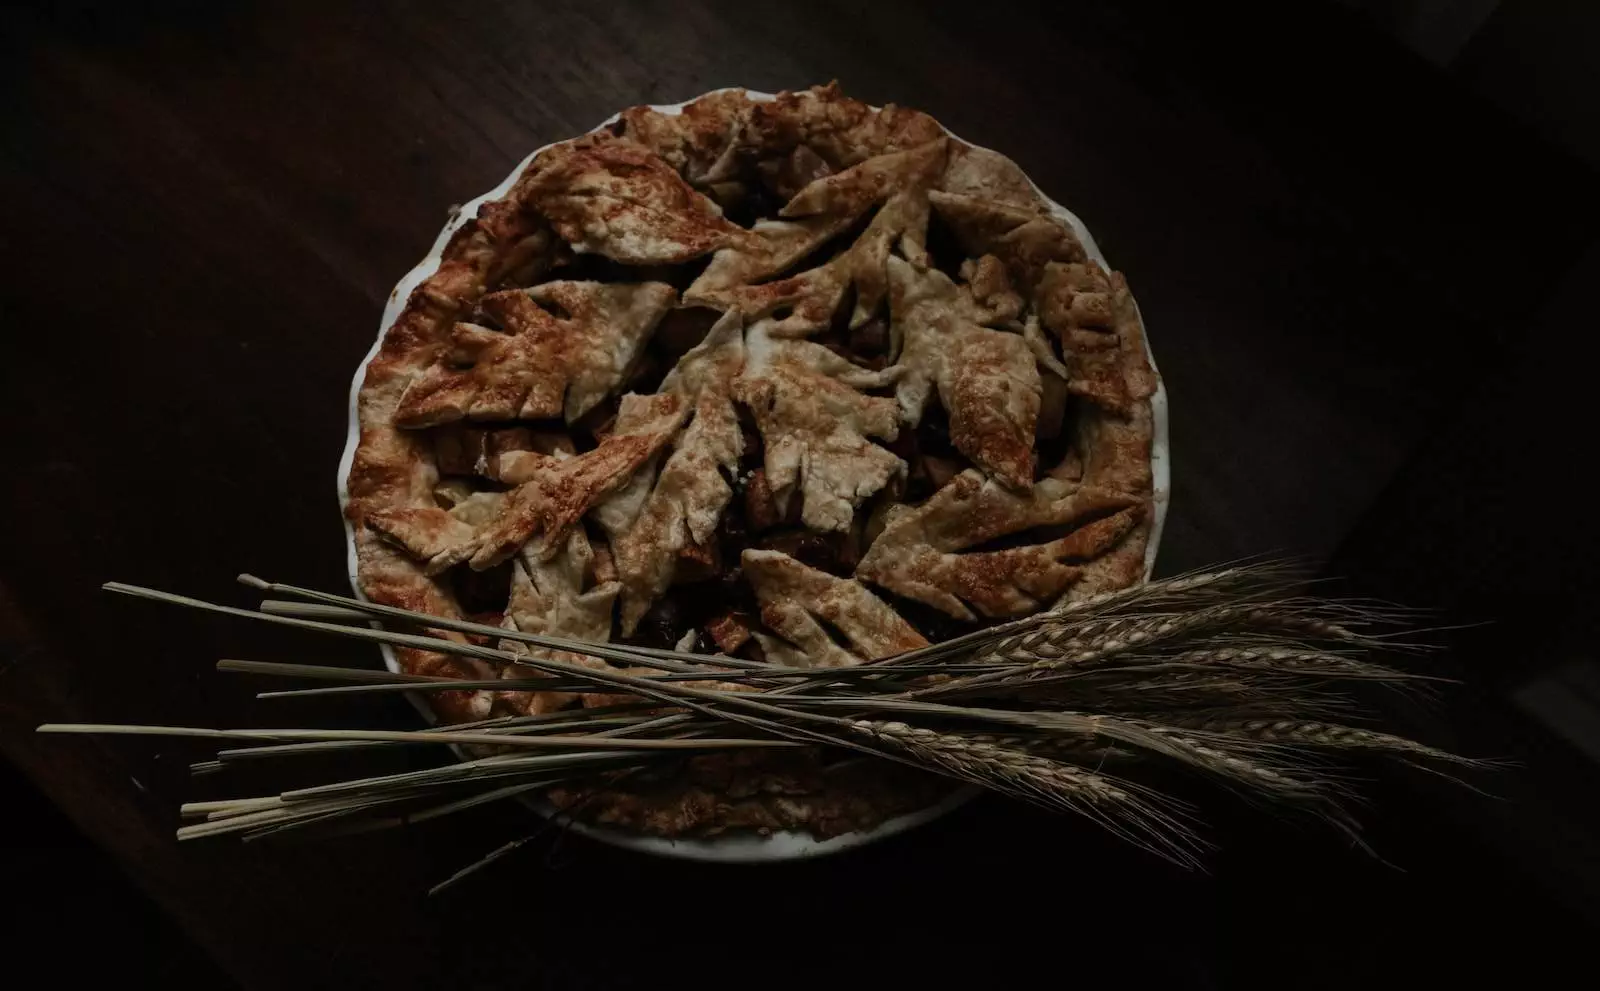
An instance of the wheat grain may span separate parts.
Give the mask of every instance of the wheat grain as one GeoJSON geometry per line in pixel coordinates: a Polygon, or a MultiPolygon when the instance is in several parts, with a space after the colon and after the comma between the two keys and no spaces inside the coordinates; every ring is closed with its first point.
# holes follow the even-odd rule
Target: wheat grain
{"type": "Polygon", "coordinates": [[[1191,830],[1162,806],[1166,804],[1133,785],[1084,768],[996,744],[890,721],[858,720],[848,724],[860,736],[910,757],[915,763],[966,782],[980,785],[1044,808],[1086,814],[1130,842],[1157,855],[1188,867],[1198,866],[1196,855],[1201,845],[1191,830]]]}
{"type": "Polygon", "coordinates": [[[1367,729],[1323,722],[1263,719],[1208,719],[1186,720],[1182,716],[1169,719],[1174,726],[1275,744],[1336,749],[1367,750],[1406,754],[1471,765],[1482,763],[1405,738],[1367,729]]]}
{"type": "Polygon", "coordinates": [[[1079,623],[1048,623],[1034,630],[997,641],[979,656],[989,663],[1023,665],[1036,670],[1052,670],[1063,666],[1092,664],[1129,651],[1149,648],[1155,644],[1207,631],[1227,629],[1280,630],[1342,642],[1366,642],[1368,637],[1303,610],[1269,606],[1224,604],[1186,613],[1106,617],[1079,623]]]}

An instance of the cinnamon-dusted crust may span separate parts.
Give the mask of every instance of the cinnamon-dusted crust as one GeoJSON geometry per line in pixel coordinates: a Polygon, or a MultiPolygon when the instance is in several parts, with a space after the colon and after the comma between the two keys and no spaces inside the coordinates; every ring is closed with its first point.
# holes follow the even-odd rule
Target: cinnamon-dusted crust
{"type": "MultiPolygon", "coordinates": [[[[1136,310],[1121,274],[1102,272],[1010,159],[950,137],[926,114],[891,106],[876,111],[828,85],[759,102],[736,90],[710,94],[675,114],[633,107],[609,127],[541,151],[501,199],[484,204],[448,242],[437,270],[414,291],[369,364],[358,397],[360,435],[347,484],[361,589],[379,603],[578,638],[730,652],[797,666],[855,665],[927,642],[900,606],[913,599],[972,625],[1140,580],[1150,521],[1151,396],[1155,387],[1136,310]]],[[[577,816],[660,835],[791,828],[826,835],[867,827],[935,800],[948,786],[921,773],[810,752],[697,756],[672,774],[632,775],[554,796],[577,816]]],[[[615,699],[557,693],[466,691],[428,696],[444,721],[526,714],[615,699]]],[[[398,650],[406,671],[479,679],[498,677],[500,665],[425,651],[398,650]]]]}
{"type": "Polygon", "coordinates": [[[548,220],[557,233],[578,252],[595,252],[619,262],[648,265],[682,263],[746,238],[745,232],[724,218],[715,203],[693,188],[666,162],[647,149],[630,142],[610,140],[599,134],[556,146],[538,158],[524,183],[528,206],[548,220]]]}
{"type": "Polygon", "coordinates": [[[855,572],[864,580],[969,621],[978,617],[1007,618],[1034,613],[1048,606],[1082,576],[1082,565],[1096,560],[1120,544],[1143,519],[1145,508],[1141,501],[1126,494],[1050,478],[1042,479],[1023,496],[971,469],[946,484],[925,503],[895,518],[875,541],[855,572]],[[1039,526],[1065,531],[1054,539],[995,551],[963,553],[969,548],[1039,526]]]}
{"type": "Polygon", "coordinates": [[[1042,394],[1041,374],[1033,350],[1023,335],[980,326],[980,305],[970,285],[964,294],[947,275],[933,268],[918,271],[910,261],[892,257],[886,259],[891,295],[891,325],[901,343],[902,376],[897,385],[897,397],[909,421],[918,421],[934,387],[949,417],[951,439],[956,448],[990,476],[1013,489],[1025,491],[1032,486],[1034,463],[1033,451],[1042,394]]]}
{"type": "Polygon", "coordinates": [[[680,433],[659,472],[645,468],[633,474],[626,490],[610,501],[596,517],[609,536],[623,591],[621,631],[630,636],[653,603],[671,586],[681,556],[690,549],[712,546],[723,509],[734,493],[725,476],[736,473],[744,445],[732,396],[732,384],[745,362],[742,321],[738,312],[729,310],[712,328],[705,339],[685,354],[661,386],[663,394],[676,396],[693,409],[693,421],[680,433]]]}
{"type": "Polygon", "coordinates": [[[451,332],[452,361],[435,363],[409,384],[401,400],[396,420],[401,427],[421,428],[468,418],[479,420],[539,420],[564,416],[568,422],[577,420],[619,387],[651,332],[676,300],[672,287],[656,282],[615,286],[595,282],[552,281],[528,288],[491,293],[480,300],[479,311],[496,323],[496,330],[462,321],[451,332]],[[557,307],[564,316],[558,316],[546,307],[557,307]]]}
{"type": "Polygon", "coordinates": [[[800,520],[810,529],[832,531],[848,529],[858,506],[904,470],[903,462],[875,440],[895,440],[900,426],[894,402],[860,390],[893,382],[893,376],[863,368],[814,341],[774,338],[770,321],[759,321],[747,336],[747,362],[733,385],[734,395],[751,413],[765,443],[764,474],[780,513],[796,492],[801,497],[800,520]]]}
{"type": "Polygon", "coordinates": [[[756,633],[768,658],[786,665],[822,667],[852,666],[927,646],[927,639],[861,583],[811,568],[778,551],[750,549],[742,554],[743,571],[755,590],[762,620],[777,636],[756,633]],[[848,642],[839,645],[821,623],[825,622],[848,642]]]}

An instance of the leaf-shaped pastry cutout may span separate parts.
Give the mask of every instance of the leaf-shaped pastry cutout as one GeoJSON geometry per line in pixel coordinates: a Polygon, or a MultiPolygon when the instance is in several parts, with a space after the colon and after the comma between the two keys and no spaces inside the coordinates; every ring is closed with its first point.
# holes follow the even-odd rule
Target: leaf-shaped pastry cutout
{"type": "MultiPolygon", "coordinates": [[[[743,311],[751,321],[773,316],[768,331],[775,337],[802,337],[829,326],[852,283],[856,288],[856,303],[849,322],[852,329],[862,326],[875,314],[887,291],[886,261],[894,248],[921,267],[929,263],[925,247],[929,210],[926,191],[914,187],[891,195],[853,245],[823,265],[784,279],[752,285],[737,285],[721,288],[702,288],[706,275],[686,292],[684,301],[743,311]],[[790,310],[779,318],[778,311],[790,310]]],[[[723,274],[732,275],[735,263],[730,261],[723,274]]]]}
{"type": "Polygon", "coordinates": [[[871,205],[898,191],[926,186],[943,170],[948,144],[947,139],[941,138],[913,149],[877,156],[845,170],[815,180],[794,196],[780,211],[781,218],[796,218],[822,214],[858,216],[871,205]]]}
{"type": "MultiPolygon", "coordinates": [[[[695,399],[703,385],[736,375],[743,362],[741,315],[730,311],[722,314],[695,346],[689,349],[664,379],[657,392],[674,394],[684,401],[688,416],[693,414],[695,399]],[[738,339],[736,354],[732,351],[735,335],[738,339]]],[[[658,452],[623,485],[594,507],[593,518],[610,534],[618,534],[631,527],[642,511],[654,487],[662,452],[658,452]]],[[[620,433],[630,433],[644,426],[654,414],[648,407],[635,405],[620,411],[612,429],[620,433]]]]}
{"type": "Polygon", "coordinates": [[[810,215],[799,221],[761,221],[754,227],[755,243],[720,250],[710,266],[685,293],[685,302],[742,310],[753,321],[789,309],[773,326],[774,336],[804,336],[829,325],[852,281],[857,287],[857,301],[849,325],[857,328],[871,318],[886,292],[885,259],[895,246],[919,265],[927,264],[925,245],[929,208],[925,190],[941,167],[946,143],[941,140],[907,152],[873,158],[843,172],[814,181],[786,206],[810,215]],[[848,226],[875,203],[888,199],[853,245],[822,266],[775,282],[756,283],[787,269],[848,226]]]}
{"type": "Polygon", "coordinates": [[[745,243],[719,250],[706,269],[684,293],[684,301],[688,304],[728,305],[724,291],[741,286],[749,286],[788,270],[828,240],[843,232],[860,214],[841,214],[808,217],[798,221],[759,219],[750,230],[751,236],[745,243]]]}
{"type": "Polygon", "coordinates": [[[1029,314],[1023,326],[1023,336],[1039,364],[1047,368],[1059,379],[1065,381],[1069,376],[1068,370],[1055,353],[1040,327],[1037,315],[1029,314]]]}
{"type": "Polygon", "coordinates": [[[978,466],[1013,488],[1026,489],[1032,480],[1034,435],[1041,399],[1040,377],[1032,351],[1021,335],[983,328],[971,319],[971,299],[937,268],[920,271],[902,259],[889,257],[892,328],[900,343],[902,375],[896,392],[906,423],[917,423],[934,386],[949,416],[951,439],[955,446],[978,466]]]}
{"type": "Polygon", "coordinates": [[[595,282],[554,281],[530,288],[493,293],[480,300],[480,311],[504,328],[503,333],[470,323],[457,323],[452,336],[453,349],[409,384],[399,404],[396,421],[401,427],[420,428],[463,419],[542,419],[565,415],[569,422],[581,416],[619,386],[662,317],[674,303],[675,291],[664,283],[606,284],[595,282]],[[544,306],[560,310],[560,317],[544,306]]]}
{"type": "Polygon", "coordinates": [[[1036,285],[1045,265],[1052,261],[1083,262],[1087,257],[1076,235],[1065,223],[1035,210],[963,194],[934,191],[929,194],[930,201],[939,215],[955,232],[963,247],[974,257],[992,253],[1003,261],[1017,284],[1025,286],[1036,285]]]}
{"type": "MultiPolygon", "coordinates": [[[[585,590],[584,583],[592,565],[592,550],[581,528],[572,530],[557,553],[544,560],[536,553],[523,553],[514,562],[509,600],[502,625],[510,630],[564,637],[602,644],[610,639],[614,606],[621,585],[613,581],[585,590]]],[[[499,698],[517,712],[530,715],[553,710],[568,704],[576,697],[565,692],[499,692],[499,698]]],[[[582,665],[604,666],[605,662],[585,655],[548,650],[510,639],[498,641],[501,650],[582,665]]],[[[515,665],[501,666],[502,677],[519,679],[540,676],[536,670],[515,665]]]]}
{"type": "Polygon", "coordinates": [[[898,247],[901,255],[916,267],[928,267],[929,259],[925,247],[929,214],[929,203],[926,191],[919,187],[899,192],[888,200],[847,254],[851,278],[856,288],[856,301],[849,325],[851,329],[859,328],[872,318],[888,293],[888,264],[892,250],[898,247]]]}
{"type": "Polygon", "coordinates": [[[732,490],[723,473],[736,473],[744,442],[731,397],[732,382],[745,363],[742,319],[738,311],[729,311],[715,324],[704,340],[682,357],[662,385],[662,392],[678,395],[691,406],[691,419],[658,472],[642,469],[628,487],[597,508],[595,516],[607,530],[623,589],[622,632],[629,636],[652,603],[672,584],[680,553],[690,546],[710,546],[732,490]]]}
{"type": "Polygon", "coordinates": [[[479,534],[470,565],[479,571],[501,562],[538,534],[546,554],[557,553],[569,529],[598,501],[627,482],[629,478],[673,437],[685,416],[685,403],[671,393],[650,396],[624,395],[618,419],[630,418],[630,430],[615,429],[590,451],[564,459],[549,457],[538,464],[530,478],[508,494],[505,509],[494,523],[479,534]]]}
{"type": "Polygon", "coordinates": [[[824,265],[786,278],[753,285],[742,285],[705,293],[698,297],[685,296],[687,301],[722,309],[737,309],[750,321],[764,321],[773,337],[803,337],[829,325],[842,302],[849,286],[850,272],[848,254],[841,254],[824,265]]]}
{"type": "Polygon", "coordinates": [[[606,642],[610,637],[613,603],[620,590],[618,582],[607,582],[585,590],[585,583],[593,565],[593,551],[582,529],[573,529],[556,553],[544,559],[535,554],[523,554],[515,559],[510,597],[506,612],[507,628],[529,633],[542,633],[593,642],[606,642]]]}
{"type": "Polygon", "coordinates": [[[559,145],[542,155],[518,186],[525,198],[577,252],[594,252],[622,263],[645,265],[676,264],[692,260],[745,237],[743,230],[723,217],[716,204],[689,186],[676,170],[648,149],[632,142],[599,135],[559,145]]]}
{"type": "Polygon", "coordinates": [[[973,318],[975,322],[986,325],[1014,326],[1025,305],[1022,296],[1015,291],[1004,264],[995,255],[985,255],[978,259],[969,259],[961,264],[961,276],[966,282],[964,288],[972,301],[973,318]]]}
{"type": "Polygon", "coordinates": [[[1023,171],[1009,157],[987,149],[975,147],[958,141],[952,143],[944,172],[938,184],[939,190],[948,193],[964,195],[980,199],[999,202],[1008,206],[1042,213],[1046,203],[1023,171]]]}
{"type": "Polygon", "coordinates": [[[481,492],[472,494],[448,510],[435,506],[380,509],[368,513],[364,518],[365,525],[405,550],[423,565],[425,575],[435,575],[471,556],[476,538],[481,528],[498,517],[505,504],[505,494],[498,492],[481,492]]]}
{"type": "Polygon", "coordinates": [[[906,469],[899,458],[867,438],[895,439],[900,424],[895,400],[865,395],[858,389],[882,386],[894,380],[897,369],[874,372],[855,365],[821,345],[808,341],[773,338],[766,320],[748,329],[744,370],[733,384],[734,397],[750,409],[765,442],[763,471],[781,510],[797,490],[802,498],[801,520],[811,529],[828,531],[848,529],[856,506],[906,469]]]}
{"type": "Polygon", "coordinates": [[[662,112],[648,106],[636,106],[623,111],[619,116],[624,138],[648,148],[692,184],[703,186],[733,177],[737,172],[739,138],[752,102],[743,90],[724,90],[709,94],[688,104],[676,113],[662,112]]]}
{"type": "MultiPolygon", "coordinates": [[[[445,583],[424,576],[416,562],[375,531],[363,528],[354,535],[359,570],[363,592],[371,601],[449,619],[465,619],[453,594],[445,583]]],[[[485,660],[400,646],[395,653],[404,670],[413,673],[461,679],[489,679],[496,677],[496,666],[485,660]]],[[[466,721],[485,718],[490,715],[491,697],[486,693],[467,691],[448,691],[429,698],[442,717],[451,721],[466,721]]],[[[441,639],[460,643],[468,641],[466,635],[459,632],[440,630],[432,633],[441,639]]]]}
{"type": "Polygon", "coordinates": [[[751,143],[761,152],[786,154],[799,145],[809,146],[835,168],[850,166],[870,157],[923,145],[944,135],[939,123],[924,113],[890,104],[877,110],[840,92],[836,82],[797,92],[786,92],[769,102],[758,102],[751,108],[747,132],[751,143]]]}
{"type": "Polygon", "coordinates": [[[1036,308],[1045,327],[1057,334],[1066,357],[1068,391],[1124,416],[1154,392],[1155,380],[1146,353],[1141,322],[1125,281],[1118,272],[1109,276],[1093,261],[1082,264],[1053,263],[1046,265],[1036,293],[1036,308]]]}
{"type": "Polygon", "coordinates": [[[939,609],[961,620],[974,621],[978,615],[1000,617],[1032,613],[1059,596],[1080,575],[1080,566],[1113,548],[1143,516],[1143,502],[1129,495],[1045,478],[1025,494],[1017,494],[971,470],[956,477],[918,508],[893,520],[869,549],[854,573],[858,578],[939,609]],[[962,554],[964,549],[1037,527],[1063,528],[1062,536],[1044,542],[1001,550],[962,554]]]}
{"type": "Polygon", "coordinates": [[[743,573],[751,584],[760,603],[762,622],[784,640],[757,633],[769,661],[803,667],[839,667],[890,656],[927,645],[926,639],[887,604],[857,582],[808,567],[778,551],[747,549],[742,554],[743,573]],[[836,631],[845,644],[837,643],[829,628],[836,631]]]}
{"type": "MultiPolygon", "coordinates": [[[[595,504],[590,515],[609,535],[624,532],[638,518],[653,488],[656,474],[663,451],[658,451],[644,462],[625,482],[595,504]]],[[[630,425],[618,423],[625,431],[630,425]]]]}
{"type": "MultiPolygon", "coordinates": [[[[1134,497],[1150,507],[1153,496],[1151,458],[1153,422],[1149,403],[1135,403],[1127,416],[1088,404],[1079,409],[1076,449],[1082,453],[1082,476],[1084,484],[1134,497]]],[[[1145,574],[1145,552],[1150,532],[1148,527],[1138,527],[1114,548],[1084,566],[1082,578],[1067,590],[1059,602],[1065,603],[1142,580],[1145,574]]]]}

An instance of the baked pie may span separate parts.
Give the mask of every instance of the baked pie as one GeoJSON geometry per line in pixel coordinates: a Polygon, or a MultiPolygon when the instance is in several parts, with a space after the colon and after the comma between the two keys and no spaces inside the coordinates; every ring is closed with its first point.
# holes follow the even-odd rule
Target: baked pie
{"type": "MultiPolygon", "coordinates": [[[[525,631],[821,667],[854,665],[1141,579],[1152,516],[1152,396],[1156,386],[1135,304],[1121,275],[1103,270],[1012,161],[951,137],[928,115],[895,106],[873,109],[828,86],[767,98],[721,90],[670,113],[637,106],[603,129],[540,151],[502,198],[484,203],[447,243],[436,271],[414,291],[368,365],[358,396],[360,434],[346,486],[363,593],[381,603],[525,631]]],[[[823,835],[864,827],[931,801],[946,786],[905,769],[798,753],[698,757],[662,780],[627,779],[581,797],[582,814],[645,832],[678,835],[736,828],[804,830],[823,835]]],[[[531,714],[615,700],[553,692],[465,691],[429,695],[443,720],[531,714]]],[[[479,680],[530,676],[469,658],[399,649],[406,671],[479,680]]]]}

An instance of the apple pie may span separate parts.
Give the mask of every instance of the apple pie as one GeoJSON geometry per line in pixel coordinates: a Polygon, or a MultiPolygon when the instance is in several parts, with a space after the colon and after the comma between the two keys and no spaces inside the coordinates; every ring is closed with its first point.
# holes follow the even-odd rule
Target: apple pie
{"type": "MultiPolygon", "coordinates": [[[[380,603],[522,631],[818,667],[854,665],[1141,580],[1152,517],[1152,369],[1128,284],[1090,259],[1079,238],[1010,159],[952,138],[927,114],[890,105],[876,110],[828,86],[768,98],[721,90],[672,112],[636,106],[602,129],[540,151],[501,198],[486,202],[458,228],[369,361],[358,393],[359,439],[346,485],[363,593],[380,603]]],[[[945,786],[908,770],[799,752],[699,757],[663,780],[628,779],[581,796],[582,815],[663,836],[787,828],[825,835],[862,828],[931,801],[945,786]]],[[[607,703],[616,698],[549,692],[467,690],[429,695],[442,720],[463,721],[607,703]]],[[[406,671],[478,680],[530,675],[461,656],[399,649],[406,671]]]]}

